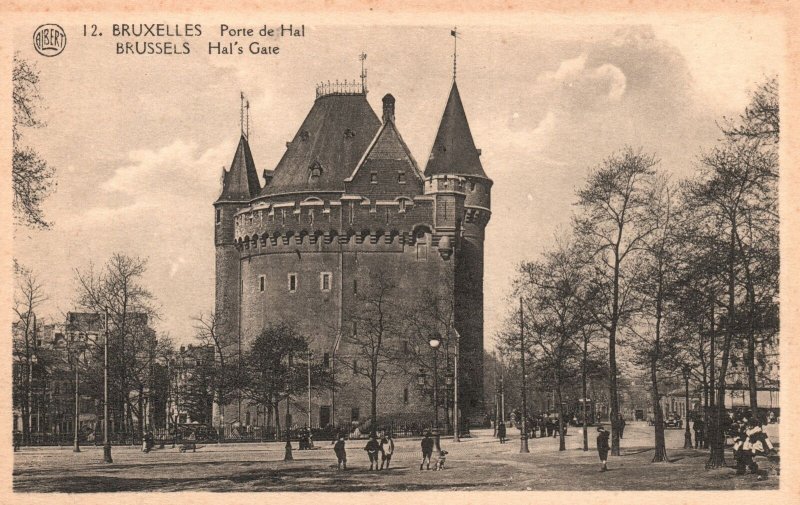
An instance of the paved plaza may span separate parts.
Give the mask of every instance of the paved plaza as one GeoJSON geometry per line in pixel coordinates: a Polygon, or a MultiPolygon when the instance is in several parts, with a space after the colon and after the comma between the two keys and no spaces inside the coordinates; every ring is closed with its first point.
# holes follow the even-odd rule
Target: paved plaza
{"type": "MultiPolygon", "coordinates": [[[[762,481],[754,475],[736,476],[732,468],[704,470],[708,451],[683,449],[683,430],[667,430],[667,445],[671,463],[652,464],[652,428],[643,423],[630,423],[626,429],[621,457],[610,457],[608,472],[600,473],[597,455],[594,449],[594,430],[590,431],[590,452],[582,451],[581,429],[570,428],[566,451],[559,452],[557,438],[530,439],[530,454],[519,454],[519,438],[513,438],[503,445],[493,438],[491,430],[475,430],[471,438],[455,443],[450,439],[442,439],[442,447],[449,452],[445,471],[419,471],[419,439],[397,439],[391,470],[370,472],[363,440],[349,440],[347,444],[348,470],[338,472],[330,442],[318,442],[314,450],[298,451],[295,442],[292,462],[284,462],[284,443],[216,444],[201,446],[194,452],[181,453],[169,445],[145,455],[136,447],[113,447],[114,464],[102,463],[102,447],[86,446],[78,455],[68,447],[24,448],[14,456],[14,489],[21,492],[178,491],[391,491],[416,490],[580,490],[777,489],[779,479],[776,459],[761,461],[762,481]]],[[[768,425],[767,432],[778,446],[778,425],[768,425]]],[[[728,449],[727,463],[734,465],[728,449]]],[[[517,429],[510,429],[509,434],[516,435],[517,429]]]]}

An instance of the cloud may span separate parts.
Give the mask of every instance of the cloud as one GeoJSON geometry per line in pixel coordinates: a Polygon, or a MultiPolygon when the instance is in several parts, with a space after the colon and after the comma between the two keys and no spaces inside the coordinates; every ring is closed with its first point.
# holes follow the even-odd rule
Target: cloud
{"type": "Polygon", "coordinates": [[[227,157],[234,149],[223,150],[221,145],[199,152],[196,143],[177,139],[172,143],[157,150],[143,149],[131,151],[128,156],[129,164],[118,167],[110,178],[101,185],[101,189],[110,192],[117,192],[133,196],[136,201],[147,200],[150,195],[157,194],[171,193],[177,196],[185,194],[190,187],[193,193],[199,189],[211,191],[218,186],[221,166],[226,165],[227,157]]]}
{"type": "Polygon", "coordinates": [[[603,99],[610,101],[619,101],[625,93],[627,80],[625,75],[620,68],[610,63],[605,63],[593,68],[587,68],[588,55],[584,53],[577,57],[563,60],[555,71],[545,71],[538,76],[537,82],[543,92],[562,92],[565,98],[569,100],[570,96],[582,104],[603,99]]]}

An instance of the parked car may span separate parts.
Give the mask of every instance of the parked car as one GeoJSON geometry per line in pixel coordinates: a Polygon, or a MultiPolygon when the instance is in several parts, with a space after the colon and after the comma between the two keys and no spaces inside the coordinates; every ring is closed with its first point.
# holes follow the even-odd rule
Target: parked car
{"type": "Polygon", "coordinates": [[[669,413],[665,418],[664,423],[665,428],[682,428],[683,424],[681,417],[677,414],[673,413],[669,413]]]}

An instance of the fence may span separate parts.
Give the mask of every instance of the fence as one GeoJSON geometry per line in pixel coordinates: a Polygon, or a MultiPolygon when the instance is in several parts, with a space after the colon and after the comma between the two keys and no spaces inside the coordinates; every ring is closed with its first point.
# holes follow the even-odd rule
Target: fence
{"type": "MultiPolygon", "coordinates": [[[[275,427],[254,426],[244,427],[225,425],[223,429],[217,428],[210,428],[204,425],[183,425],[176,428],[161,428],[150,430],[156,445],[179,443],[191,437],[195,440],[216,443],[251,443],[285,441],[287,430],[281,429],[280,436],[276,436],[275,427]]],[[[368,423],[359,425],[347,424],[335,426],[329,425],[325,427],[312,426],[310,430],[312,439],[318,441],[331,441],[336,439],[339,434],[351,439],[366,439],[369,435],[368,423]]],[[[391,433],[394,438],[420,437],[426,432],[435,430],[430,423],[400,422],[391,421],[377,424],[377,434],[391,433]]],[[[72,446],[75,436],[70,433],[53,434],[45,433],[31,433],[29,442],[21,438],[21,446],[72,446]]],[[[142,437],[137,433],[109,433],[110,443],[114,446],[137,446],[142,444],[142,437]]],[[[80,433],[80,444],[85,445],[103,446],[102,432],[80,433]]],[[[305,436],[305,428],[294,426],[288,430],[291,441],[298,441],[305,436]]],[[[452,430],[443,425],[438,431],[443,436],[452,435],[452,430]]],[[[468,436],[468,431],[462,428],[462,436],[468,436]]]]}

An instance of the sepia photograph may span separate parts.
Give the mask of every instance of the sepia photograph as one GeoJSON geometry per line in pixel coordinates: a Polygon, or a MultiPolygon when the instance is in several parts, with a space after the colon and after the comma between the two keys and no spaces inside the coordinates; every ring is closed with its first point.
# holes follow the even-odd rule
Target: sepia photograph
{"type": "Polygon", "coordinates": [[[5,238],[8,287],[5,406],[9,491],[16,499],[41,493],[195,492],[337,493],[459,491],[489,502],[498,491],[778,491],[793,483],[781,479],[781,454],[789,427],[781,414],[793,398],[781,381],[781,292],[787,259],[780,235],[795,206],[783,204],[781,110],[786,103],[788,22],[779,11],[647,12],[613,15],[527,11],[523,14],[355,12],[350,16],[264,9],[247,11],[17,11],[4,21],[10,177],[5,238]]]}

